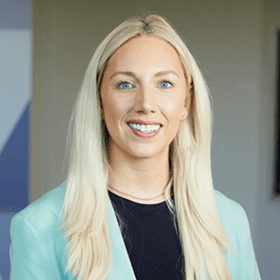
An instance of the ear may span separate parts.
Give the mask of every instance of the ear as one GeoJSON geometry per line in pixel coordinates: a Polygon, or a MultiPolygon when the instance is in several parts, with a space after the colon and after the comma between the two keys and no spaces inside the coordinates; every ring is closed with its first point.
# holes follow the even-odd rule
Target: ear
{"type": "Polygon", "coordinates": [[[187,107],[184,107],[181,114],[181,121],[182,121],[186,119],[188,115],[187,107]]]}
{"type": "Polygon", "coordinates": [[[187,94],[184,108],[182,110],[181,116],[181,120],[185,120],[187,117],[190,109],[191,101],[192,91],[189,91],[191,92],[187,92],[189,93],[187,94]]]}

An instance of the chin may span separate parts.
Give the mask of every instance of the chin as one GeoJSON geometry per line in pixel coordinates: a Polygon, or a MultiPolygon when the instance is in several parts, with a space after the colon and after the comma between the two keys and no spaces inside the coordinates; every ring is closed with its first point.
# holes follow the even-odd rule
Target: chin
{"type": "Polygon", "coordinates": [[[134,158],[137,159],[147,159],[152,158],[158,155],[161,152],[155,147],[147,147],[147,145],[137,145],[133,147],[130,147],[129,155],[134,158]]]}
{"type": "Polygon", "coordinates": [[[144,154],[139,154],[133,153],[135,154],[130,154],[130,157],[136,160],[142,160],[151,159],[155,157],[155,155],[151,154],[146,154],[148,153],[144,154]]]}

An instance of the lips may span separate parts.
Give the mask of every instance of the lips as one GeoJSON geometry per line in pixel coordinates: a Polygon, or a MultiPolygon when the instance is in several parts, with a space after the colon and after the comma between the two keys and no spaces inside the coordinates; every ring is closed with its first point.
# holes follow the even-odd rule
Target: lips
{"type": "Polygon", "coordinates": [[[148,139],[156,136],[160,131],[161,127],[155,131],[152,131],[147,133],[134,129],[133,128],[129,126],[129,127],[134,134],[139,137],[144,138],[148,138],[148,139]]]}
{"type": "Polygon", "coordinates": [[[156,121],[147,121],[134,119],[128,121],[127,124],[133,133],[137,136],[143,138],[152,138],[156,136],[160,131],[162,126],[162,124],[156,121]],[[137,129],[136,130],[134,125],[143,126],[149,126],[150,128],[153,127],[157,126],[160,127],[155,130],[150,132],[144,131],[146,132],[144,132],[137,129]]]}

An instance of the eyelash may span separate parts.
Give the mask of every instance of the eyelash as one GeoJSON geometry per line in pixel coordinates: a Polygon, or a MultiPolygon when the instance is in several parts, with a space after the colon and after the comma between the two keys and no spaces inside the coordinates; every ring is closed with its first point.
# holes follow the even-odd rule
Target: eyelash
{"type": "MultiPolygon", "coordinates": [[[[131,84],[132,86],[132,84],[126,81],[122,81],[120,82],[116,85],[117,90],[118,89],[124,89],[122,90],[131,89],[129,88],[120,88],[120,85],[124,83],[131,84]]],[[[165,83],[169,83],[172,87],[173,85],[173,83],[167,80],[163,80],[158,84],[165,83]]],[[[167,89],[169,88],[164,88],[167,89]]]]}

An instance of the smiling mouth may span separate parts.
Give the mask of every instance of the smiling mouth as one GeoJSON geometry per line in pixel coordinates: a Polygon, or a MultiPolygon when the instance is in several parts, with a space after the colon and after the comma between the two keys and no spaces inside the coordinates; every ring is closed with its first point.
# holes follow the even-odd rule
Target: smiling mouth
{"type": "Polygon", "coordinates": [[[129,125],[132,129],[143,132],[144,133],[149,133],[157,131],[161,128],[161,125],[147,125],[131,123],[128,123],[128,127],[129,125]]]}

